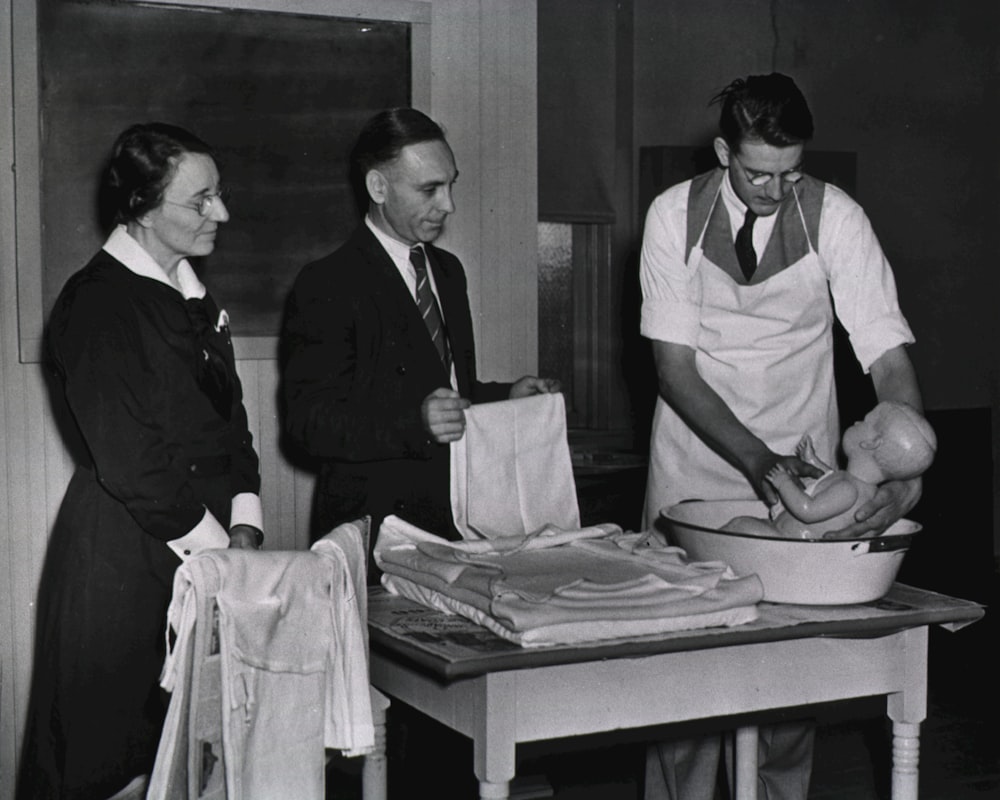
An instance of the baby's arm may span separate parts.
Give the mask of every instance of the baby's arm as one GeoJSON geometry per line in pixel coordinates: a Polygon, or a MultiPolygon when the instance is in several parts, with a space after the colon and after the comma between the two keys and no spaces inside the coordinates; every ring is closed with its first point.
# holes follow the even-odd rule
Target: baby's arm
{"type": "Polygon", "coordinates": [[[857,500],[859,495],[856,479],[843,471],[835,473],[818,484],[818,490],[815,496],[811,496],[798,486],[790,474],[775,466],[766,476],[778,493],[786,510],[796,518],[807,523],[821,522],[849,510],[857,500]]]}

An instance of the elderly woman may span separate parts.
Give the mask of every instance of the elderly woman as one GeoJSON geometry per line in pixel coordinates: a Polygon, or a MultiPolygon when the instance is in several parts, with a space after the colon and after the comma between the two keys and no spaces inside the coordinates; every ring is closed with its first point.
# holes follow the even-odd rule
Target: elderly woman
{"type": "Polygon", "coordinates": [[[28,798],[107,798],[130,786],[141,792],[142,778],[152,769],[166,706],[157,683],[164,656],[165,617],[175,571],[181,561],[209,548],[259,548],[263,539],[258,461],[249,432],[225,312],[216,306],[187,259],[212,253],[219,226],[230,218],[221,194],[219,174],[209,146],[185,130],[163,123],[131,126],[116,141],[103,188],[113,204],[117,225],[98,254],[67,282],[52,311],[48,332],[53,363],[89,458],[73,475],[52,533],[39,598],[36,668],[19,795],[28,798]]]}

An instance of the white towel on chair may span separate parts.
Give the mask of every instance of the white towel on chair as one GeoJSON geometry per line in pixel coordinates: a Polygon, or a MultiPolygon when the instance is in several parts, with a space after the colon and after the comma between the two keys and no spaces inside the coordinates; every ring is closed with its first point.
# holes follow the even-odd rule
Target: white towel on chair
{"type": "Polygon", "coordinates": [[[177,638],[165,661],[160,685],[173,692],[147,798],[187,797],[186,787],[200,779],[199,723],[220,736],[225,776],[225,796],[234,800],[269,800],[276,797],[323,798],[326,747],[341,750],[350,755],[370,752],[374,743],[364,610],[368,594],[358,592],[358,575],[364,576],[364,546],[357,526],[347,523],[316,544],[314,552],[289,551],[209,550],[183,563],[176,572],[167,621],[177,638]],[[193,685],[212,676],[220,687],[213,696],[201,697],[193,685]],[[217,606],[217,647],[203,646],[213,631],[213,606],[217,606]],[[199,636],[204,657],[195,664],[199,636]],[[194,704],[206,702],[201,715],[194,704]]]}
{"type": "Polygon", "coordinates": [[[571,530],[580,527],[579,511],[567,437],[565,406],[563,394],[540,394],[518,399],[474,405],[466,411],[466,431],[461,440],[451,443],[451,504],[456,527],[465,539],[489,538],[530,534],[549,524],[571,530]]]}

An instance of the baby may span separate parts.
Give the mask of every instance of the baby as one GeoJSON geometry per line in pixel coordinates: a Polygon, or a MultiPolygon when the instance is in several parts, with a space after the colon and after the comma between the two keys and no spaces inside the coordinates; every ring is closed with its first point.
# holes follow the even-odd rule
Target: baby
{"type": "Polygon", "coordinates": [[[841,440],[847,463],[845,470],[833,470],[816,456],[811,439],[804,436],[795,450],[799,458],[823,470],[825,474],[804,491],[781,465],[775,465],[766,476],[782,500],[771,509],[771,521],[750,517],[738,517],[723,526],[722,530],[772,537],[776,535],[788,538],[822,538],[828,533],[840,530],[853,523],[856,509],[875,495],[879,483],[889,480],[907,480],[921,475],[932,463],[937,445],[935,433],[925,418],[910,406],[900,402],[886,401],[880,403],[861,420],[847,429],[841,440]]]}

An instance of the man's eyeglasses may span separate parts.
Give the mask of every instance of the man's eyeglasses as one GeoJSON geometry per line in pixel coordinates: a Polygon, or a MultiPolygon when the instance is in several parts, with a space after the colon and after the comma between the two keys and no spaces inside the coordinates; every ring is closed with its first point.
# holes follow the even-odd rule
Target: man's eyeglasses
{"type": "Polygon", "coordinates": [[[167,200],[163,200],[164,203],[178,206],[190,209],[196,211],[201,217],[207,217],[211,214],[216,202],[225,202],[228,196],[228,191],[220,189],[219,191],[213,194],[206,194],[197,199],[192,203],[183,203],[167,200]]]}
{"type": "Polygon", "coordinates": [[[738,163],[743,171],[747,180],[752,186],[759,187],[763,187],[776,177],[781,179],[784,183],[794,184],[801,180],[803,176],[800,166],[794,168],[781,173],[773,173],[753,171],[747,169],[739,160],[734,153],[730,152],[730,157],[738,163]]]}

